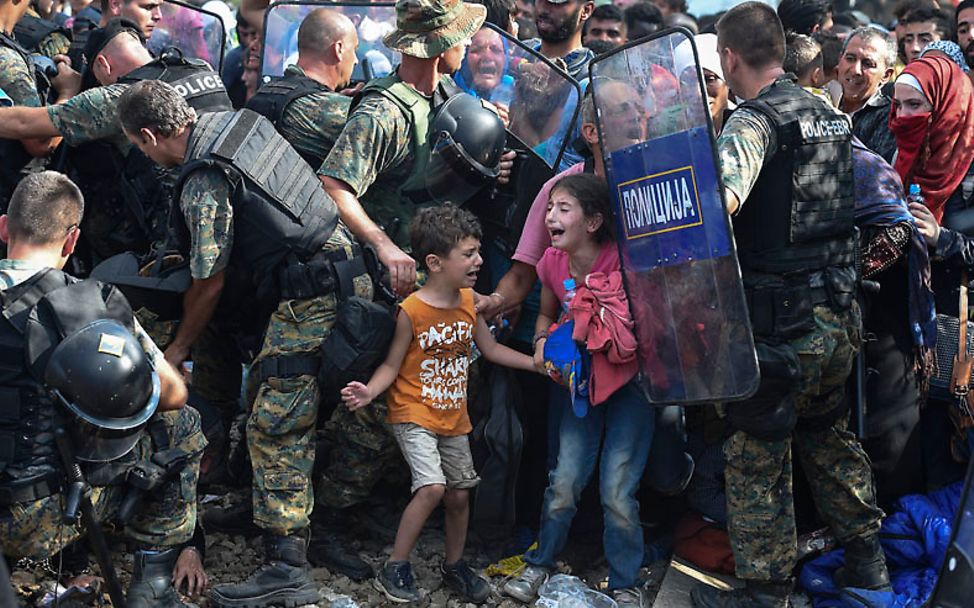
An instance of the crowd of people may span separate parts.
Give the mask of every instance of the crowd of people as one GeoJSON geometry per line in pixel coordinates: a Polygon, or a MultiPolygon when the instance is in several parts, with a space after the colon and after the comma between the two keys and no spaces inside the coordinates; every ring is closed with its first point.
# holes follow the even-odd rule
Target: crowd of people
{"type": "MultiPolygon", "coordinates": [[[[698,608],[787,608],[813,532],[845,550],[832,583],[866,606],[893,605],[895,593],[878,530],[899,498],[957,483],[974,447],[969,371],[946,349],[968,318],[967,282],[974,263],[974,0],[948,7],[931,0],[847,4],[816,0],[738,3],[723,13],[694,16],[685,0],[411,0],[348,6],[243,0],[236,12],[218,0],[203,5],[145,0],[0,1],[0,263],[0,548],[13,568],[21,558],[58,562],[62,580],[79,583],[93,556],[106,576],[105,555],[78,540],[105,527],[125,535],[135,554],[126,605],[176,607],[204,592],[215,606],[299,606],[320,601],[311,564],[372,584],[393,603],[422,601],[410,560],[425,524],[442,507],[445,552],[438,565],[444,585],[465,602],[484,603],[493,593],[532,603],[586,514],[599,519],[608,574],[603,588],[621,608],[649,606],[642,566],[672,552],[704,569],[736,575],[745,585],[730,591],[700,583],[690,596],[698,608]],[[637,274],[631,245],[638,214],[618,192],[622,153],[653,158],[683,132],[704,133],[719,161],[712,191],[731,219],[706,230],[731,230],[721,272],[690,259],[682,276],[665,263],[637,274]],[[714,369],[753,357],[760,372],[743,400],[659,406],[649,400],[674,375],[704,391],[714,369]],[[262,535],[262,563],[246,580],[210,584],[205,569],[206,534],[217,532],[262,535]],[[376,570],[351,548],[351,526],[382,502],[401,506],[393,546],[376,570]],[[523,561],[519,570],[490,582],[481,571],[487,560],[464,550],[471,525],[523,561]],[[705,284],[728,311],[738,295],[753,336],[741,335],[701,298],[680,301],[670,277],[705,284]],[[237,505],[199,512],[200,489],[249,495],[237,505]],[[582,493],[595,477],[599,505],[582,493]]],[[[693,182],[699,205],[709,185],[693,182]]]]}

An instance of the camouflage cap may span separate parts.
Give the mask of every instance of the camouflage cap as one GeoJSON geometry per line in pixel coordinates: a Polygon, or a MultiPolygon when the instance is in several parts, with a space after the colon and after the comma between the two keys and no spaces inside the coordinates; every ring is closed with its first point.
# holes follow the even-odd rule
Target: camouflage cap
{"type": "Polygon", "coordinates": [[[471,37],[482,25],[486,17],[486,6],[466,3],[461,0],[396,0],[397,29],[386,36],[384,42],[386,46],[405,55],[421,58],[432,58],[471,37]]]}

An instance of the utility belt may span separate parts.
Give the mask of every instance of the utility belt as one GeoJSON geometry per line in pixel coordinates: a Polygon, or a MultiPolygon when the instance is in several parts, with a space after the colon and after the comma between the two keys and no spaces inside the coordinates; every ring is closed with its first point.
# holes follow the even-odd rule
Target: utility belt
{"type": "Polygon", "coordinates": [[[856,274],[853,266],[843,267],[830,267],[825,270],[794,275],[770,275],[748,272],[744,273],[745,292],[754,336],[788,340],[806,333],[814,328],[814,306],[826,305],[836,311],[848,310],[854,299],[856,284],[856,274]]]}
{"type": "Polygon", "coordinates": [[[307,299],[336,292],[339,298],[354,296],[354,278],[367,273],[375,282],[378,277],[378,262],[371,248],[364,249],[357,244],[352,244],[350,258],[347,247],[328,252],[319,252],[306,262],[292,261],[278,272],[278,285],[280,299],[288,300],[307,299]]]}
{"type": "Polygon", "coordinates": [[[250,373],[259,383],[269,378],[285,378],[316,374],[319,381],[319,389],[327,400],[337,397],[337,392],[350,380],[367,380],[373,370],[384,359],[394,331],[395,323],[391,307],[385,303],[367,300],[355,295],[354,278],[366,275],[371,278],[375,295],[386,302],[393,302],[381,279],[382,267],[373,249],[353,245],[351,258],[345,249],[317,255],[308,262],[288,265],[279,276],[281,299],[305,299],[335,292],[337,302],[336,321],[317,352],[298,353],[266,358],[252,367],[250,373]]]}
{"type": "Polygon", "coordinates": [[[59,493],[63,486],[62,476],[55,471],[44,475],[23,480],[15,480],[7,482],[0,482],[0,509],[5,509],[13,504],[34,502],[53,495],[59,493]]]}

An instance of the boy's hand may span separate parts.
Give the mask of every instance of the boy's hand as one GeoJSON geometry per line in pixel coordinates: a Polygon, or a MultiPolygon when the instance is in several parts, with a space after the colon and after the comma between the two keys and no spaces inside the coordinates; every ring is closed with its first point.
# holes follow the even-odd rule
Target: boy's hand
{"type": "Polygon", "coordinates": [[[356,381],[352,381],[345,386],[341,391],[341,395],[344,403],[350,411],[354,411],[363,407],[371,403],[373,397],[368,387],[363,383],[356,381]]]}

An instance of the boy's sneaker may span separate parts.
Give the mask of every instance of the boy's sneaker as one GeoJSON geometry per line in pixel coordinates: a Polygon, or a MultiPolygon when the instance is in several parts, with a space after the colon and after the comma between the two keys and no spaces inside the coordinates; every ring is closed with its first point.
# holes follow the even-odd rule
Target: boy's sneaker
{"type": "Polygon", "coordinates": [[[613,590],[611,595],[619,608],[647,608],[648,605],[646,596],[642,587],[632,587],[613,590]]]}
{"type": "Polygon", "coordinates": [[[422,596],[416,588],[410,561],[388,561],[380,570],[374,582],[375,588],[383,593],[390,600],[397,603],[407,603],[420,600],[422,596]]]}
{"type": "Polygon", "coordinates": [[[524,603],[529,603],[535,600],[541,586],[547,581],[550,571],[546,568],[539,566],[527,565],[523,572],[517,577],[508,581],[503,588],[504,593],[524,603]]]}
{"type": "Polygon", "coordinates": [[[490,595],[491,590],[488,581],[475,573],[466,562],[460,560],[451,566],[441,563],[441,571],[444,583],[463,597],[466,602],[483,603],[490,595]]]}

